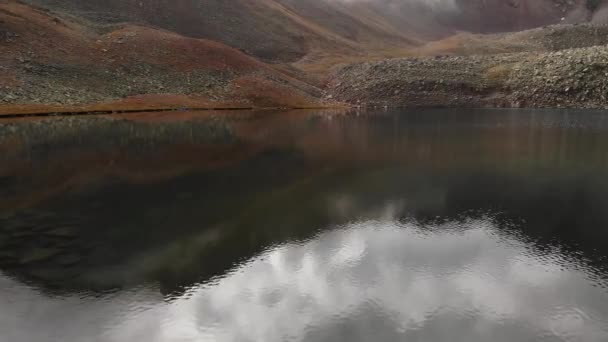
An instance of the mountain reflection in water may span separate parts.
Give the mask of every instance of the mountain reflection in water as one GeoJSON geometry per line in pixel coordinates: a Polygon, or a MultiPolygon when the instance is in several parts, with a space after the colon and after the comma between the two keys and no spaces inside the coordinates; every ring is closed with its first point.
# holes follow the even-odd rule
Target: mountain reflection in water
{"type": "Polygon", "coordinates": [[[192,115],[167,121],[150,114],[119,120],[81,118],[55,121],[50,126],[31,121],[0,126],[0,150],[4,150],[0,175],[0,341],[285,341],[397,341],[604,341],[608,339],[608,293],[606,253],[608,245],[608,123],[600,112],[431,110],[414,112],[233,114],[228,120],[192,115]]]}

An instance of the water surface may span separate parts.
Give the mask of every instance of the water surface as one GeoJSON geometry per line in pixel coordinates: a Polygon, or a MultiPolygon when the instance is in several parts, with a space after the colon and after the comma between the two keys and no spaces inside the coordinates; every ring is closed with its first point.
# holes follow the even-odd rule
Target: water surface
{"type": "Polygon", "coordinates": [[[255,341],[608,341],[608,116],[601,112],[497,110],[427,110],[423,111],[208,113],[145,114],[111,118],[76,118],[0,123],[0,342],[255,341]]]}

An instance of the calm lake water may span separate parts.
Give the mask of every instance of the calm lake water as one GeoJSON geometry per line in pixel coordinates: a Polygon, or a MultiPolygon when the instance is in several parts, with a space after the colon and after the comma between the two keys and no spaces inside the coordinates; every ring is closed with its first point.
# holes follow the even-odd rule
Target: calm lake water
{"type": "Polygon", "coordinates": [[[214,113],[156,113],[109,118],[86,117],[37,121],[0,122],[0,342],[368,341],[472,342],[557,341],[608,342],[608,115],[601,112],[478,110],[426,110],[422,111],[214,113]]]}

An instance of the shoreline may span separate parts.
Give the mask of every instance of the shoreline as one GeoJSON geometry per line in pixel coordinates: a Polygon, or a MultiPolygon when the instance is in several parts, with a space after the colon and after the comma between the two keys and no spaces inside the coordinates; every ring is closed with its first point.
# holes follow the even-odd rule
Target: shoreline
{"type": "Polygon", "coordinates": [[[101,109],[98,105],[82,106],[73,108],[65,107],[59,107],[47,110],[40,110],[40,105],[34,105],[28,108],[30,105],[19,106],[19,110],[6,109],[0,106],[0,121],[12,119],[29,118],[41,118],[89,116],[100,116],[134,114],[157,113],[211,112],[280,111],[307,110],[391,110],[400,109],[404,110],[421,109],[444,109],[499,110],[577,110],[605,112],[607,108],[601,107],[581,107],[538,106],[534,107],[522,106],[500,106],[471,102],[466,105],[455,105],[451,104],[413,105],[394,104],[382,105],[376,104],[350,105],[346,104],[304,107],[264,107],[242,106],[210,106],[202,107],[168,106],[164,107],[152,106],[107,108],[105,104],[101,109]]]}
{"type": "Polygon", "coordinates": [[[227,112],[232,111],[265,111],[288,110],[323,110],[342,109],[346,110],[354,108],[352,106],[338,105],[317,106],[305,107],[264,107],[242,106],[210,106],[200,107],[178,106],[166,106],[162,107],[156,106],[126,107],[128,108],[118,106],[114,108],[107,108],[106,105],[100,107],[96,105],[73,107],[58,107],[54,108],[50,106],[48,110],[41,109],[41,106],[35,105],[30,107],[30,105],[24,105],[17,108],[7,109],[0,105],[0,120],[20,118],[51,117],[91,116],[119,115],[124,114],[147,113],[176,112],[191,112],[195,111],[208,112],[214,111],[219,112],[223,111],[227,112]]]}

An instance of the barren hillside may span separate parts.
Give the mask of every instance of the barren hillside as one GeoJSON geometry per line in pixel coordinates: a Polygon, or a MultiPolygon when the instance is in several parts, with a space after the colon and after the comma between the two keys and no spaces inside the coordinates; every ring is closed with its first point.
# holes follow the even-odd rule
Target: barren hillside
{"type": "MultiPolygon", "coordinates": [[[[602,22],[607,8],[598,0],[237,0],[29,0],[0,0],[0,100],[5,112],[51,110],[62,107],[106,103],[98,108],[215,107],[307,107],[331,104],[334,99],[353,101],[375,93],[361,94],[337,85],[323,90],[328,79],[367,82],[343,73],[337,78],[327,77],[346,64],[410,56],[503,54],[517,52],[536,53],[606,44],[604,30],[573,26],[551,29],[538,29],[516,33],[503,33],[557,23],[602,22]],[[24,104],[37,106],[23,109],[24,104]]],[[[366,74],[373,80],[377,73],[366,74]]],[[[430,63],[427,67],[444,67],[430,63]]],[[[454,82],[461,82],[456,74],[454,82]]]]}
{"type": "Polygon", "coordinates": [[[131,24],[118,26],[107,32],[101,33],[74,20],[12,1],[0,3],[0,90],[0,102],[7,104],[53,104],[74,105],[112,101],[144,95],[163,94],[164,98],[180,97],[174,100],[156,99],[161,104],[165,101],[183,101],[183,96],[193,96],[196,106],[220,105],[229,106],[302,106],[314,104],[320,92],[317,88],[297,80],[235,49],[220,43],[202,39],[187,38],[172,32],[131,24]]]}
{"type": "Polygon", "coordinates": [[[574,21],[585,19],[588,15],[584,10],[586,0],[461,0],[447,1],[401,0],[251,0],[74,0],[27,0],[37,5],[75,15],[104,25],[125,22],[138,22],[152,25],[191,37],[211,39],[242,50],[254,56],[269,61],[295,61],[310,53],[326,53],[355,54],[364,51],[376,53],[382,50],[410,47],[426,40],[441,38],[462,30],[481,33],[520,30],[560,22],[562,18],[574,21]]]}
{"type": "Polygon", "coordinates": [[[432,55],[353,64],[342,68],[330,82],[329,91],[333,98],[361,106],[444,106],[467,107],[522,107],[607,108],[608,80],[608,26],[597,26],[585,24],[573,26],[553,26],[515,33],[486,36],[461,35],[430,44],[419,51],[432,55]]]}

